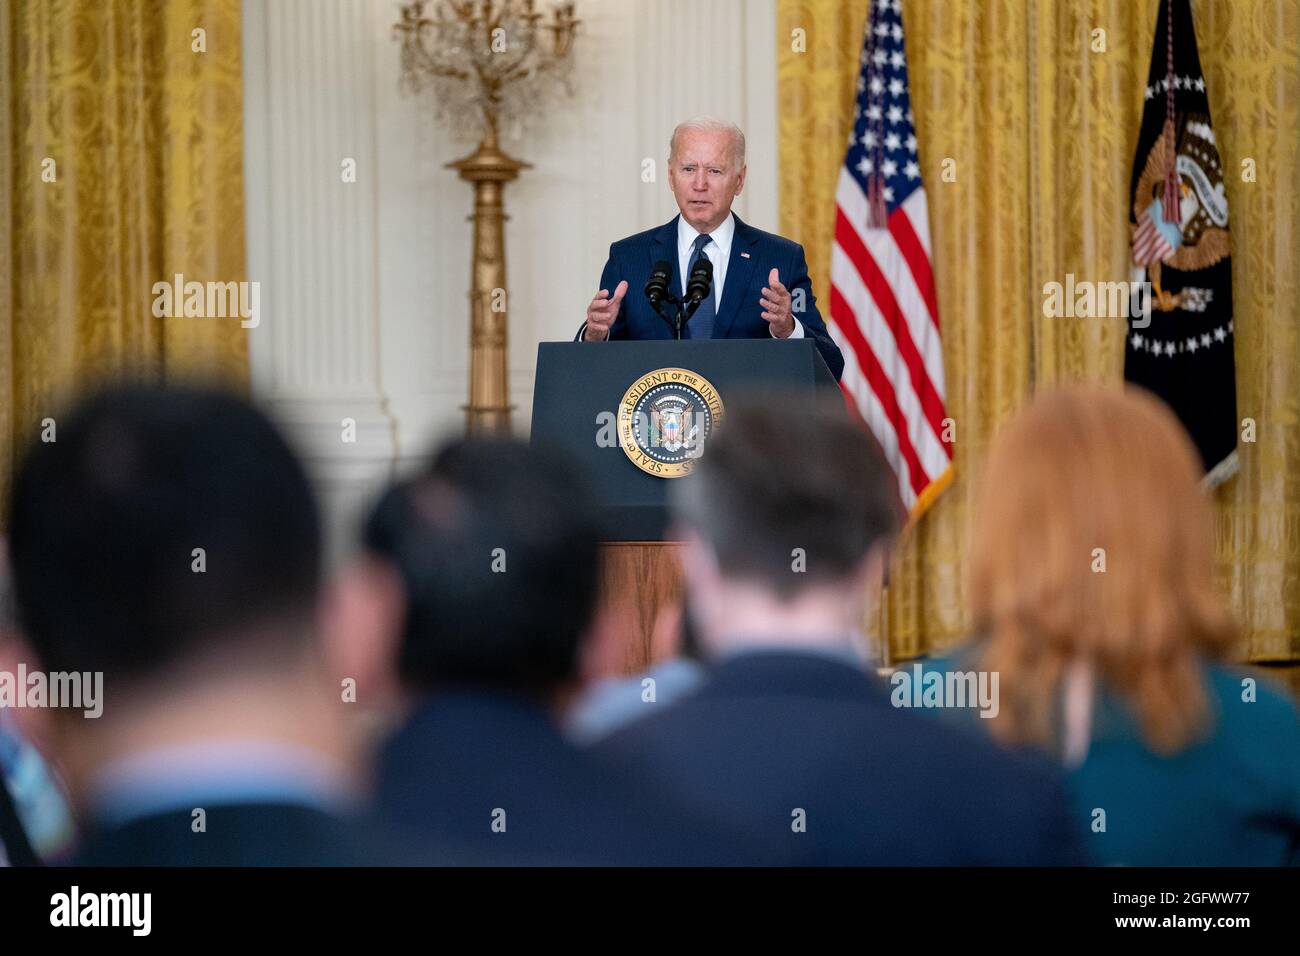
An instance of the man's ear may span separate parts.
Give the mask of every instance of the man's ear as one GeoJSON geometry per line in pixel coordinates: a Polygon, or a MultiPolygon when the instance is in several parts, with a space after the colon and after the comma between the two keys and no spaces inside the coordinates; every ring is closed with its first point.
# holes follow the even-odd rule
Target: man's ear
{"type": "Polygon", "coordinates": [[[579,652],[579,674],[582,685],[587,685],[603,679],[624,677],[627,673],[628,639],[634,628],[635,617],[628,601],[619,600],[617,596],[605,596],[600,599],[583,637],[579,652]]]}
{"type": "Polygon", "coordinates": [[[869,616],[878,613],[883,588],[886,583],[892,553],[888,543],[876,543],[854,566],[841,591],[847,603],[846,608],[864,627],[869,616]]]}
{"type": "Polygon", "coordinates": [[[320,629],[323,658],[328,675],[340,686],[347,678],[355,681],[356,699],[365,709],[384,708],[396,703],[399,695],[397,664],[406,617],[406,596],[400,575],[396,568],[372,555],[366,553],[340,570],[327,585],[320,613],[320,629]]]}
{"type": "Polygon", "coordinates": [[[683,648],[683,632],[685,624],[685,609],[683,601],[661,606],[652,627],[651,638],[651,662],[656,663],[675,658],[681,655],[683,648]]]}
{"type": "Polygon", "coordinates": [[[712,546],[691,529],[675,531],[675,540],[680,541],[679,555],[685,580],[708,586],[715,584],[719,575],[719,570],[716,554],[712,546]]]}
{"type": "Polygon", "coordinates": [[[891,552],[889,546],[883,543],[877,543],[871,547],[857,563],[852,574],[854,581],[861,592],[871,595],[878,593],[887,582],[891,552]]]}
{"type": "Polygon", "coordinates": [[[679,555],[683,578],[684,606],[678,621],[678,642],[680,646],[682,626],[691,626],[697,650],[711,655],[716,649],[711,644],[717,630],[724,626],[730,612],[723,594],[725,582],[716,551],[712,544],[691,529],[678,530],[673,539],[680,542],[679,555]],[[686,615],[691,616],[688,625],[686,615]]]}
{"type": "Polygon", "coordinates": [[[747,164],[742,166],[739,176],[735,195],[739,196],[743,190],[747,173],[747,164]]]}

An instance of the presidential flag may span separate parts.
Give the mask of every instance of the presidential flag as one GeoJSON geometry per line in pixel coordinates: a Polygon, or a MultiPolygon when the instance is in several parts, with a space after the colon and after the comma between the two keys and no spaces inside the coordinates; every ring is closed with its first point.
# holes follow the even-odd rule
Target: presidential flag
{"type": "Polygon", "coordinates": [[[849,404],[877,439],[896,476],[901,500],[914,519],[951,480],[953,451],[945,407],[944,370],[930,248],[928,216],[909,95],[900,0],[872,0],[857,80],[854,124],[836,192],[837,212],[831,264],[831,333],[846,358],[841,384],[849,404]]]}
{"type": "Polygon", "coordinates": [[[1172,407],[1196,444],[1210,485],[1228,478],[1237,468],[1237,438],[1230,246],[1224,170],[1211,122],[1205,79],[1200,65],[1189,0],[1161,0],[1145,96],[1145,105],[1132,174],[1130,216],[1133,281],[1150,283],[1150,314],[1130,317],[1125,359],[1125,380],[1153,391],[1172,407]]]}

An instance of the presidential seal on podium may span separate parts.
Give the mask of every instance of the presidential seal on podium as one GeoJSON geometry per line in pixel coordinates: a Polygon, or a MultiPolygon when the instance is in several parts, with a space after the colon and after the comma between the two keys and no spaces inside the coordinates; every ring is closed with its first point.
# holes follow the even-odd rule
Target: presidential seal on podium
{"type": "Polygon", "coordinates": [[[690,473],[713,431],[723,419],[724,407],[716,388],[699,374],[683,368],[663,368],[643,374],[627,391],[620,402],[617,425],[620,446],[637,468],[656,477],[677,478],[690,473]]]}

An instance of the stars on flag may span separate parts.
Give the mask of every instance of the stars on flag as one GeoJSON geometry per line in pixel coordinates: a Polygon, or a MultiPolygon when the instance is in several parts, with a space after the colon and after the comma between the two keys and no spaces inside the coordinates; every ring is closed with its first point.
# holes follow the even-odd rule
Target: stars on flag
{"type": "Polygon", "coordinates": [[[916,238],[929,227],[909,93],[900,0],[870,0],[864,39],[866,85],[859,93],[855,139],[848,148],[836,190],[837,219],[831,268],[831,329],[856,330],[839,341],[847,359],[842,386],[856,413],[877,438],[896,477],[903,506],[918,515],[952,465],[952,447],[941,426],[945,419],[943,362],[929,251],[916,238]],[[882,368],[896,373],[870,374],[882,368]]]}
{"type": "Polygon", "coordinates": [[[1220,325],[1212,331],[1189,337],[1183,340],[1156,340],[1135,332],[1129,338],[1130,347],[1136,352],[1147,352],[1157,357],[1163,356],[1170,357],[1182,353],[1194,354],[1200,350],[1208,348],[1217,343],[1225,343],[1233,331],[1233,322],[1229,321],[1226,325],[1220,325]]]}
{"type": "Polygon", "coordinates": [[[878,188],[888,207],[886,214],[922,186],[904,47],[900,0],[871,0],[872,13],[865,43],[859,59],[860,72],[857,78],[853,132],[849,139],[845,169],[856,178],[864,194],[872,193],[868,180],[880,176],[878,188]]]}
{"type": "MultiPolygon", "coordinates": [[[[1175,75],[1173,79],[1173,86],[1175,90],[1182,89],[1190,90],[1194,89],[1204,93],[1206,86],[1203,76],[1193,77],[1189,75],[1175,75]]],[[[1157,93],[1169,91],[1171,81],[1166,77],[1151,85],[1146,86],[1144,92],[1144,98],[1150,101],[1157,93]]]]}

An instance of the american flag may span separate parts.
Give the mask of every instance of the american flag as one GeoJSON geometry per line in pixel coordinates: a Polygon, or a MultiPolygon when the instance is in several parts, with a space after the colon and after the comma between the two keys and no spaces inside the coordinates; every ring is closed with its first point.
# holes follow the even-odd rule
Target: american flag
{"type": "Polygon", "coordinates": [[[836,191],[837,213],[831,265],[831,333],[846,359],[841,384],[850,406],[874,434],[898,478],[901,501],[915,519],[951,479],[953,452],[945,424],[945,386],[938,314],[931,263],[928,217],[909,96],[900,0],[872,0],[858,76],[854,126],[836,191]]]}
{"type": "Polygon", "coordinates": [[[1182,245],[1181,228],[1179,221],[1165,222],[1162,198],[1155,198],[1142,216],[1140,224],[1134,233],[1132,244],[1132,256],[1135,263],[1140,266],[1147,266],[1170,259],[1174,252],[1174,244],[1182,245]]]}

